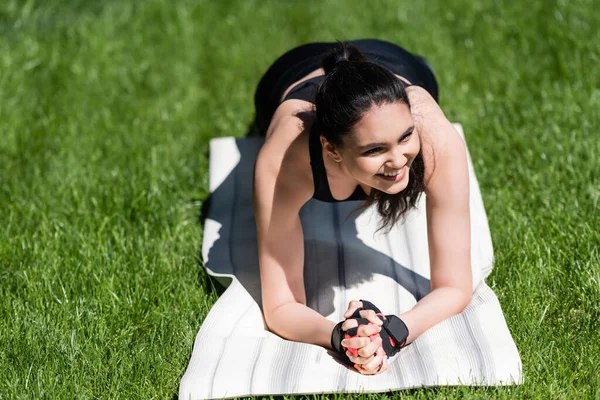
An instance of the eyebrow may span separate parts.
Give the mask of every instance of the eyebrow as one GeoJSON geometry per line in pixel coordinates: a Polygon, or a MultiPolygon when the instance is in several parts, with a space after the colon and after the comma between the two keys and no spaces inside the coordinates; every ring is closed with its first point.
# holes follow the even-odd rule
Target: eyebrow
{"type": "MultiPolygon", "coordinates": [[[[362,146],[361,145],[358,149],[360,152],[376,147],[386,146],[389,143],[383,142],[377,142],[375,143],[370,143],[366,145],[362,146]]],[[[414,131],[414,126],[415,125],[411,126],[401,135],[401,139],[414,131]]]]}

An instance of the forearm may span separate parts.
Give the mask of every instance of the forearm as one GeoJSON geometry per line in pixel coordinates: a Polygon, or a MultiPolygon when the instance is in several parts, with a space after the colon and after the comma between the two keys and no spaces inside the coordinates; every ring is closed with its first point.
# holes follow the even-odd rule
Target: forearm
{"type": "Polygon", "coordinates": [[[471,294],[457,288],[447,287],[442,287],[434,290],[418,302],[412,309],[398,316],[405,322],[409,331],[409,336],[407,342],[410,343],[424,332],[438,323],[459,313],[468,305],[471,299],[471,294]]]}
{"type": "Polygon", "coordinates": [[[317,312],[300,303],[287,303],[270,312],[266,319],[267,324],[270,330],[283,338],[294,341],[315,344],[331,350],[331,334],[336,323],[325,318],[317,312]]]}

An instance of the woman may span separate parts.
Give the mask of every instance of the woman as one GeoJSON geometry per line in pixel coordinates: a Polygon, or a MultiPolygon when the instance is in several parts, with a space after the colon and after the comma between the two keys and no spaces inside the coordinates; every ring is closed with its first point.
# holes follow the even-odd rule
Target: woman
{"type": "Polygon", "coordinates": [[[281,56],[269,69],[259,83],[256,93],[256,128],[267,137],[255,163],[254,186],[254,203],[257,231],[264,318],[270,330],[288,340],[317,344],[345,355],[361,374],[375,374],[387,370],[387,358],[435,324],[462,311],[470,301],[472,293],[470,247],[469,185],[466,148],[464,142],[438,106],[436,81],[425,60],[389,42],[368,39],[339,43],[312,43],[295,48],[281,56]],[[419,301],[413,309],[398,316],[383,316],[373,304],[358,300],[350,302],[345,321],[335,324],[306,306],[303,272],[304,243],[299,210],[311,198],[327,201],[363,200],[363,208],[375,203],[385,228],[398,223],[405,212],[416,205],[418,196],[425,192],[431,275],[431,292],[419,301]]]}

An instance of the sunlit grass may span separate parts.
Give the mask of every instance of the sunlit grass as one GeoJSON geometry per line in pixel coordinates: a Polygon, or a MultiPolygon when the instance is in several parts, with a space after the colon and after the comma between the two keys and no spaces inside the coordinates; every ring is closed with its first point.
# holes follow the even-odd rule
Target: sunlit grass
{"type": "Polygon", "coordinates": [[[600,232],[600,112],[600,16],[594,1],[470,2],[241,1],[7,1],[0,3],[0,133],[0,398],[76,397],[169,398],[175,395],[192,350],[193,338],[217,296],[199,261],[202,227],[197,218],[207,193],[207,143],[212,136],[244,136],[253,115],[253,91],[263,71],[280,53],[302,42],[369,37],[388,39],[427,57],[435,67],[441,90],[441,104],[450,119],[463,125],[488,214],[496,255],[495,270],[487,281],[497,293],[523,361],[525,384],[515,388],[434,388],[368,396],[379,399],[404,395],[414,398],[592,398],[600,396],[600,232]]]}

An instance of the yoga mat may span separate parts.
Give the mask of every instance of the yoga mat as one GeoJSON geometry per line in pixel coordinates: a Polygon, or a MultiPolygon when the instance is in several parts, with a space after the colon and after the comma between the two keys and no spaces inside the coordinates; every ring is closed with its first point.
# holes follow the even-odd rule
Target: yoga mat
{"type": "MultiPolygon", "coordinates": [[[[285,340],[266,330],[261,311],[260,282],[252,201],[252,178],[254,161],[263,142],[263,138],[214,138],[210,143],[210,205],[204,228],[202,255],[208,272],[228,287],[211,309],[198,332],[189,364],[180,384],[179,399],[206,399],[258,395],[382,392],[426,386],[451,385],[510,385],[523,383],[520,358],[495,294],[484,281],[493,268],[493,248],[485,210],[471,161],[469,157],[473,287],[474,291],[472,301],[463,312],[431,328],[389,360],[389,369],[380,375],[364,376],[341,365],[328,350],[318,346],[285,340]]],[[[348,216],[359,202],[327,203],[311,200],[300,210],[305,242],[305,284],[308,306],[332,321],[341,321],[349,301],[364,298],[373,302],[386,313],[399,314],[411,308],[429,292],[429,261],[425,209],[424,194],[417,209],[410,212],[402,224],[398,224],[388,233],[375,233],[379,220],[374,208],[348,216]]],[[[462,127],[455,123],[456,128],[464,140],[462,127]]]]}

